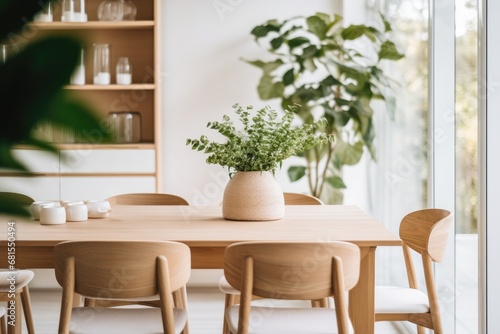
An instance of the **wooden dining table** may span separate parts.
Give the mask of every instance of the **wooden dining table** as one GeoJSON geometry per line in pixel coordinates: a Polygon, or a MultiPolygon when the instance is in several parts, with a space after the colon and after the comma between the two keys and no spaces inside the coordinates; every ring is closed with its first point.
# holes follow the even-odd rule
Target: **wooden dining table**
{"type": "MultiPolygon", "coordinates": [[[[285,215],[283,219],[272,221],[232,221],[223,219],[221,206],[114,206],[109,217],[81,222],[70,222],[60,225],[43,225],[31,219],[15,219],[3,218],[4,227],[10,222],[14,222],[15,230],[15,267],[20,268],[54,268],[53,247],[60,242],[71,240],[168,240],[177,241],[187,244],[191,249],[193,269],[214,269],[223,268],[223,256],[225,248],[230,244],[241,241],[347,241],[358,245],[361,251],[361,262],[359,282],[349,293],[349,312],[356,334],[374,334],[374,323],[375,251],[378,246],[401,246],[401,240],[384,226],[358,207],[349,205],[333,205],[307,206],[295,205],[285,207],[285,215]]],[[[0,234],[0,262],[3,268],[8,268],[7,257],[7,227],[0,234]]]]}

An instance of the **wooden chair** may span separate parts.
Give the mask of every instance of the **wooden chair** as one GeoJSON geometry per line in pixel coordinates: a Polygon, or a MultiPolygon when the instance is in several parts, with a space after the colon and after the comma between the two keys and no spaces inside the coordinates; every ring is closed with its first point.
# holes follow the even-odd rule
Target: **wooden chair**
{"type": "MultiPolygon", "coordinates": [[[[20,313],[21,308],[16,305],[22,305],[22,309],[26,323],[26,326],[29,334],[34,334],[35,332],[34,326],[28,285],[34,277],[34,272],[30,270],[14,270],[12,271],[0,271],[0,301],[7,302],[12,301],[11,290],[11,282],[10,280],[11,276],[15,276],[15,294],[14,299],[16,306],[16,319],[20,319],[21,311],[20,313]]],[[[8,333],[17,333],[16,328],[15,326],[7,326],[8,333]]],[[[21,322],[16,320],[16,326],[20,326],[21,322]]]]}
{"type": "Polygon", "coordinates": [[[63,289],[59,327],[59,334],[78,333],[156,333],[177,334],[181,332],[187,322],[187,313],[185,309],[175,308],[172,293],[186,284],[190,275],[190,248],[183,243],[163,241],[72,241],[57,244],[54,251],[56,279],[63,289]],[[159,295],[160,308],[141,307],[143,308],[77,307],[73,308],[75,293],[93,298],[106,299],[139,299],[159,295]]]}
{"type": "Polygon", "coordinates": [[[438,300],[434,279],[433,262],[441,262],[444,256],[450,229],[453,222],[453,217],[448,210],[437,209],[424,209],[407,214],[402,220],[399,233],[403,243],[403,250],[409,284],[409,288],[386,286],[377,286],[375,292],[375,321],[408,321],[418,325],[418,334],[426,333],[424,328],[433,329],[435,334],[443,333],[438,300]],[[412,257],[411,250],[421,254],[427,294],[419,290],[412,257]]]}
{"type": "MultiPolygon", "coordinates": [[[[163,193],[129,193],[125,194],[116,195],[107,199],[109,201],[111,206],[118,205],[189,205],[188,201],[178,195],[163,193]]],[[[125,301],[117,302],[110,301],[107,303],[103,303],[102,301],[98,301],[86,298],[85,303],[86,306],[106,305],[111,306],[124,305],[131,304],[125,301]]],[[[175,305],[179,307],[183,307],[182,301],[187,299],[187,293],[184,285],[180,290],[174,292],[174,297],[175,305]]],[[[137,302],[137,304],[152,306],[159,306],[157,298],[149,298],[149,299],[137,302]]],[[[188,326],[187,324],[183,333],[188,334],[188,326]]]]}
{"type": "Polygon", "coordinates": [[[111,206],[116,205],[189,205],[189,203],[183,198],[179,196],[171,194],[161,193],[130,193],[128,194],[123,194],[114,196],[107,199],[110,202],[111,206]]]}
{"type": "Polygon", "coordinates": [[[335,241],[335,242],[242,242],[233,244],[227,247],[224,254],[224,273],[230,285],[240,287],[241,293],[240,304],[231,306],[225,310],[230,333],[246,334],[251,333],[333,333],[346,334],[352,331],[348,315],[346,292],[355,286],[358,280],[360,267],[360,255],[359,248],[351,243],[335,241]],[[252,296],[267,298],[289,300],[317,300],[334,296],[335,308],[287,308],[256,306],[251,306],[252,296]]]}
{"type": "MultiPolygon", "coordinates": [[[[310,195],[298,193],[293,193],[285,192],[284,195],[285,205],[323,205],[323,202],[319,199],[310,195]]],[[[231,286],[223,275],[219,282],[219,288],[225,295],[225,301],[224,310],[231,306],[239,302],[239,291],[231,286]]],[[[320,301],[312,301],[312,306],[326,306],[327,300],[322,300],[320,301]]],[[[226,319],[224,317],[223,330],[223,334],[230,334],[229,329],[227,325],[226,319]]]]}
{"type": "Polygon", "coordinates": [[[5,307],[0,307],[0,334],[6,334],[6,311],[5,307]]]}
{"type": "Polygon", "coordinates": [[[292,193],[286,192],[284,193],[285,205],[322,205],[324,204],[320,199],[310,195],[299,193],[292,193]]]}

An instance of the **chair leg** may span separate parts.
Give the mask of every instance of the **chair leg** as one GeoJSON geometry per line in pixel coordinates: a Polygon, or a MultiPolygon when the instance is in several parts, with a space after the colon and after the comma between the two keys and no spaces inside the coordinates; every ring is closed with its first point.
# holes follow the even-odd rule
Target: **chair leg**
{"type": "Polygon", "coordinates": [[[33,321],[31,303],[30,299],[30,295],[28,286],[25,286],[22,291],[21,294],[22,303],[24,315],[25,317],[28,334],[35,334],[34,324],[33,321]]]}
{"type": "Polygon", "coordinates": [[[16,292],[15,297],[15,303],[16,307],[15,308],[16,313],[15,314],[15,321],[14,326],[12,326],[7,323],[7,333],[10,334],[21,334],[22,332],[22,307],[20,306],[22,303],[21,297],[21,293],[16,292]]]}
{"type": "Polygon", "coordinates": [[[6,329],[6,315],[5,315],[0,318],[0,334],[7,334],[6,329]]]}
{"type": "Polygon", "coordinates": [[[223,320],[223,334],[231,334],[231,332],[227,323],[226,313],[226,309],[236,303],[235,298],[236,300],[235,295],[231,294],[226,294],[225,297],[224,313],[223,320]]]}
{"type": "Polygon", "coordinates": [[[417,334],[425,334],[426,332],[426,328],[421,326],[418,326],[417,324],[417,334]]]}
{"type": "MultiPolygon", "coordinates": [[[[175,307],[183,309],[187,311],[187,295],[186,286],[183,286],[183,287],[173,292],[174,305],[175,307]]],[[[187,320],[185,327],[181,333],[184,334],[189,334],[189,324],[187,320]]]]}

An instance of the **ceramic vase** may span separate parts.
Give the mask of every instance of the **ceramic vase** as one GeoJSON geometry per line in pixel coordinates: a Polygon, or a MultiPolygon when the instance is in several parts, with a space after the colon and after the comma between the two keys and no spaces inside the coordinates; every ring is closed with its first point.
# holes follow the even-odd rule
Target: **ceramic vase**
{"type": "Polygon", "coordinates": [[[251,171],[253,172],[236,172],[227,185],[224,192],[222,206],[223,218],[230,220],[260,221],[277,220],[283,218],[284,214],[284,198],[283,191],[271,172],[251,171]]]}

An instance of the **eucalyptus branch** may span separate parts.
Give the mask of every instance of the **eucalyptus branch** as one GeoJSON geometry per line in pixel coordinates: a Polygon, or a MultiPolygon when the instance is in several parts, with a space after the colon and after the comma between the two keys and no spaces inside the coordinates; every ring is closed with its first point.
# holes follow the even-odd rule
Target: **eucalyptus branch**
{"type": "Polygon", "coordinates": [[[286,111],[282,118],[278,118],[278,113],[268,106],[254,111],[252,106],[242,107],[236,103],[233,107],[244,129],[237,130],[229,116],[225,115],[221,122],[208,122],[207,127],[216,131],[227,138],[225,143],[220,143],[209,140],[207,136],[203,135],[198,139],[187,139],[186,144],[194,150],[201,151],[209,155],[206,161],[210,164],[217,164],[228,167],[229,171],[269,171],[274,172],[282,165],[282,161],[297,153],[311,149],[316,146],[333,141],[333,136],[316,131],[325,125],[325,120],[321,119],[312,123],[305,123],[300,126],[292,127],[294,116],[293,111],[286,111]]]}

